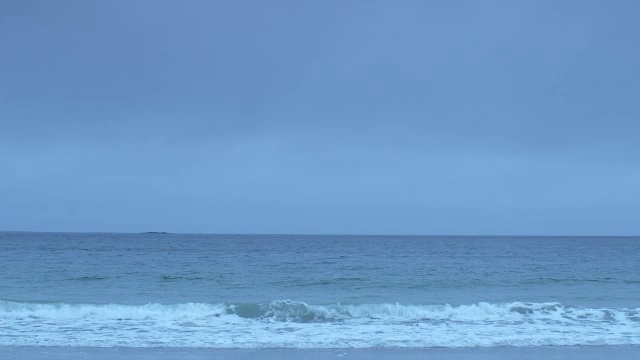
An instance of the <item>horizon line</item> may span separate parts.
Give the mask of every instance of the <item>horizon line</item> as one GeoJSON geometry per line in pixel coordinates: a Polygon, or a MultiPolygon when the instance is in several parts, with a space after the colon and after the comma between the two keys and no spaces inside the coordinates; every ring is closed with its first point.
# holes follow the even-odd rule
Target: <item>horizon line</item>
{"type": "Polygon", "coordinates": [[[138,232],[118,231],[44,231],[38,230],[34,231],[30,230],[0,230],[0,233],[38,233],[77,234],[101,234],[158,235],[258,235],[281,236],[401,236],[448,237],[640,237],[640,235],[557,235],[549,234],[545,235],[537,234],[388,234],[344,233],[276,233],[278,232],[263,233],[221,232],[217,233],[213,232],[209,233],[205,232],[180,232],[158,231],[142,231],[138,232]]]}

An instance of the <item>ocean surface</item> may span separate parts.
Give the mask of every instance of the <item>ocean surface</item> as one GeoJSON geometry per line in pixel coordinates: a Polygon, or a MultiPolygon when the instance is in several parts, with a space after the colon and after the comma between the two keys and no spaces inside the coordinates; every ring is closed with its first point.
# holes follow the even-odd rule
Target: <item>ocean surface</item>
{"type": "Polygon", "coordinates": [[[640,238],[606,237],[467,237],[417,236],[216,235],[0,232],[0,347],[212,348],[239,349],[282,348],[392,348],[541,347],[560,345],[640,345],[640,238]]]}

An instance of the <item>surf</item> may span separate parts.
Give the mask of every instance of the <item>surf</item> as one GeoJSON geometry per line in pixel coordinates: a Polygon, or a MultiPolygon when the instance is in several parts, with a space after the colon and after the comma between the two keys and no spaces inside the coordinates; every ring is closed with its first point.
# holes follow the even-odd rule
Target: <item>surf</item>
{"type": "Polygon", "coordinates": [[[0,300],[0,345],[41,346],[197,347],[210,348],[233,348],[278,347],[289,348],[312,347],[322,348],[345,347],[360,348],[383,347],[466,347],[578,345],[640,345],[640,308],[600,308],[574,307],[555,302],[531,303],[527,302],[423,305],[392,303],[368,304],[309,304],[303,301],[281,300],[259,303],[193,303],[167,304],[151,303],[138,305],[118,304],[89,304],[26,302],[0,300]]]}

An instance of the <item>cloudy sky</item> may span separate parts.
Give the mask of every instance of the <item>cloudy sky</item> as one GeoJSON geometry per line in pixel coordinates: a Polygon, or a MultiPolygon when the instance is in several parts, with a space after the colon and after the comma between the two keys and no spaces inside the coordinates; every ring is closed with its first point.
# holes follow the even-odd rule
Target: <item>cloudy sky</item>
{"type": "Polygon", "coordinates": [[[0,2],[0,230],[242,233],[640,235],[640,48],[638,44],[640,3],[633,1],[228,1],[34,1],[12,0],[0,2]]]}

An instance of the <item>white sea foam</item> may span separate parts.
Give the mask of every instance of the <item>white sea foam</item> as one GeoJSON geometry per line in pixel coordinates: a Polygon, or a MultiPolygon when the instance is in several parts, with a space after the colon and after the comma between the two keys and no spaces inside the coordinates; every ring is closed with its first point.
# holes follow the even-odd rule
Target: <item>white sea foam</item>
{"type": "Polygon", "coordinates": [[[349,305],[312,305],[297,301],[283,300],[259,304],[208,304],[204,303],[128,305],[102,304],[29,303],[0,301],[0,345],[105,346],[153,347],[157,346],[231,348],[272,347],[300,348],[305,347],[454,347],[477,346],[599,345],[640,345],[640,309],[620,308],[616,309],[572,307],[556,303],[515,303],[497,304],[481,303],[461,306],[439,305],[369,304],[349,305]]]}
{"type": "Polygon", "coordinates": [[[0,319],[23,320],[29,318],[36,319],[69,321],[81,319],[108,320],[181,320],[196,319],[219,315],[225,312],[225,304],[190,303],[165,305],[159,304],[131,305],[109,304],[98,305],[84,304],[49,303],[25,303],[5,301],[0,301],[0,319]]]}

